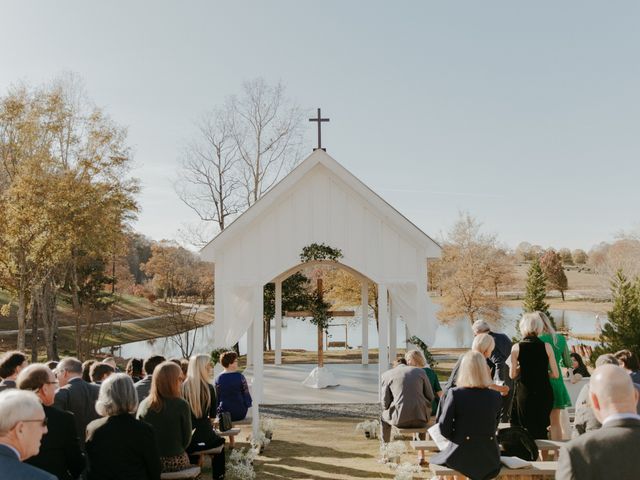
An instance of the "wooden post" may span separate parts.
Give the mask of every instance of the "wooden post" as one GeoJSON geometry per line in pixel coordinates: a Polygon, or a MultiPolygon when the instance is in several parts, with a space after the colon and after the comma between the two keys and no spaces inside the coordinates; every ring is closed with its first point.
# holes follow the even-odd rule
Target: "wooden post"
{"type": "Polygon", "coordinates": [[[275,283],[275,352],[274,363],[279,366],[282,362],[282,281],[278,279],[275,283]]]}
{"type": "MultiPolygon", "coordinates": [[[[323,351],[323,331],[322,327],[318,324],[317,331],[318,357],[318,368],[323,368],[324,364],[323,351]]],[[[321,278],[317,278],[317,289],[318,295],[321,300],[323,299],[323,282],[321,278]]]]}
{"type": "Polygon", "coordinates": [[[369,318],[368,313],[369,309],[368,302],[368,282],[363,279],[361,287],[361,298],[362,320],[362,352],[361,363],[364,365],[368,365],[369,361],[369,349],[368,334],[369,318]]]}

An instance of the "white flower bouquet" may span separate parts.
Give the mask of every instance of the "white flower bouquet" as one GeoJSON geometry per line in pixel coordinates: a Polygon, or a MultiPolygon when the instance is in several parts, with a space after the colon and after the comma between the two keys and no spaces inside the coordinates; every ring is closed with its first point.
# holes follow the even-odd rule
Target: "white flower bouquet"
{"type": "Polygon", "coordinates": [[[378,437],[378,433],[380,428],[380,422],[377,420],[371,420],[369,421],[364,421],[357,424],[355,430],[364,432],[366,438],[370,439],[374,439],[378,437]]]}
{"type": "Polygon", "coordinates": [[[392,462],[399,463],[400,457],[403,454],[407,452],[405,443],[402,441],[395,441],[387,443],[381,442],[380,450],[383,462],[386,463],[392,462]]]}
{"type": "Polygon", "coordinates": [[[400,464],[395,467],[395,475],[394,480],[414,480],[414,474],[422,472],[420,466],[406,462],[401,464],[400,464]]]}
{"type": "Polygon", "coordinates": [[[231,451],[227,461],[225,477],[228,480],[254,480],[256,476],[253,466],[253,461],[255,457],[255,451],[252,449],[235,449],[231,451]]]}

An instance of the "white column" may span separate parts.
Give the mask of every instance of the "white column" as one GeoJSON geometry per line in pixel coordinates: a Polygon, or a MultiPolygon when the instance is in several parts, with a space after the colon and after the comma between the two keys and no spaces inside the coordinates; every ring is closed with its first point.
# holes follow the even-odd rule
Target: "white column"
{"type": "Polygon", "coordinates": [[[254,438],[257,436],[259,429],[259,405],[262,401],[263,397],[263,360],[264,354],[263,342],[264,336],[263,303],[263,285],[258,285],[255,293],[256,305],[253,324],[253,373],[252,394],[253,398],[252,417],[252,427],[254,438]]]}
{"type": "Polygon", "coordinates": [[[391,307],[390,309],[389,324],[389,355],[390,363],[395,362],[397,355],[397,316],[391,307]]]}
{"type": "Polygon", "coordinates": [[[275,352],[274,363],[279,366],[282,362],[282,353],[281,349],[282,343],[282,281],[278,279],[275,283],[275,314],[274,318],[275,322],[275,352]]]}
{"type": "Polygon", "coordinates": [[[362,365],[368,365],[369,361],[369,340],[368,338],[369,334],[368,331],[369,321],[368,290],[368,282],[363,279],[361,289],[361,298],[362,320],[362,365]]]}
{"type": "Polygon", "coordinates": [[[252,366],[254,357],[254,328],[252,323],[249,327],[247,331],[247,340],[246,338],[247,350],[246,363],[247,367],[252,366]]]}
{"type": "Polygon", "coordinates": [[[388,322],[389,317],[387,295],[387,287],[383,284],[378,284],[378,304],[379,326],[379,330],[378,334],[379,340],[379,344],[378,348],[379,352],[379,378],[389,368],[388,343],[388,322]]]}

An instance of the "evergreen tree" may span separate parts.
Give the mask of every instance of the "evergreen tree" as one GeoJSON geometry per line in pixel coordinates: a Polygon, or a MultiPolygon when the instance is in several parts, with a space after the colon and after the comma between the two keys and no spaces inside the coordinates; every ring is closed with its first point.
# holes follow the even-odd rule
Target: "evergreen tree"
{"type": "Polygon", "coordinates": [[[523,303],[523,308],[524,312],[530,312],[539,311],[547,315],[555,329],[555,323],[549,311],[549,305],[545,302],[546,294],[546,277],[542,269],[539,259],[535,258],[532,262],[528,271],[525,297],[523,303]]]}
{"type": "Polygon", "coordinates": [[[640,277],[636,278],[635,282],[631,282],[624,274],[622,270],[618,270],[612,282],[612,289],[613,305],[612,309],[608,314],[608,322],[603,327],[600,339],[601,345],[595,349],[591,358],[593,364],[596,358],[605,353],[612,353],[622,349],[627,349],[640,356],[640,277]]]}

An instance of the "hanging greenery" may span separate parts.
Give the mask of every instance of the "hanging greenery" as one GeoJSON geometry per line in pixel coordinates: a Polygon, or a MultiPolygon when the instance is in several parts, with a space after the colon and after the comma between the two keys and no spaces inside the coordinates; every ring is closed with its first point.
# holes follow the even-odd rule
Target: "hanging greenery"
{"type": "Polygon", "coordinates": [[[433,355],[429,350],[427,345],[419,337],[415,336],[411,336],[408,340],[408,342],[419,347],[422,351],[424,355],[427,362],[432,369],[437,365],[437,361],[435,359],[433,355]]]}
{"type": "Polygon", "coordinates": [[[331,305],[323,299],[322,294],[315,289],[310,296],[311,298],[309,304],[311,316],[311,323],[326,331],[329,324],[330,318],[329,313],[331,305]]]}
{"type": "Polygon", "coordinates": [[[313,243],[301,249],[300,260],[304,263],[315,260],[327,260],[336,261],[343,257],[342,251],[324,244],[313,243]]]}

